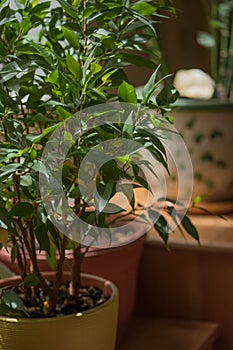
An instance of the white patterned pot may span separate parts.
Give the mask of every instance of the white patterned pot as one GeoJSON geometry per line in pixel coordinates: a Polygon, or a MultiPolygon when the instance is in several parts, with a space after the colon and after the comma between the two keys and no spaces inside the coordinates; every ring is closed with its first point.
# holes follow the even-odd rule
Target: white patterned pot
{"type": "MultiPolygon", "coordinates": [[[[179,99],[177,105],[181,106],[171,111],[174,118],[174,125],[178,131],[182,136],[190,154],[193,166],[194,183],[193,192],[193,198],[199,195],[207,195],[205,200],[214,202],[221,201],[233,201],[233,103],[220,103],[216,100],[209,101],[185,100],[179,99]]],[[[167,197],[175,198],[177,191],[177,176],[173,174],[167,181],[167,197]]]]}

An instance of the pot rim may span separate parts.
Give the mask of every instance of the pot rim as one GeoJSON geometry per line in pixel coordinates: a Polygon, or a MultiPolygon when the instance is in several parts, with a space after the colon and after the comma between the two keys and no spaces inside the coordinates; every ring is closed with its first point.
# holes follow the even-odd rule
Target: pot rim
{"type": "MultiPolygon", "coordinates": [[[[69,319],[79,317],[84,317],[100,311],[105,308],[110,304],[114,302],[114,299],[118,297],[119,292],[117,286],[111,281],[105,278],[95,275],[85,273],[81,273],[81,278],[85,278],[97,281],[99,284],[103,284],[104,288],[103,292],[106,295],[110,294],[110,298],[102,304],[86,311],[68,315],[52,317],[38,318],[20,318],[4,316],[0,316],[0,321],[6,322],[17,323],[21,323],[30,324],[36,322],[36,323],[59,322],[59,320],[69,319]]],[[[17,275],[11,277],[0,280],[0,286],[7,283],[8,285],[11,281],[13,283],[21,278],[21,276],[17,275]]],[[[43,272],[43,275],[50,277],[55,275],[55,272],[51,271],[43,272]]],[[[70,272],[63,272],[63,276],[68,275],[70,276],[70,272]]]]}
{"type": "MultiPolygon", "coordinates": [[[[98,255],[104,253],[104,254],[108,254],[119,251],[119,250],[126,249],[130,246],[138,243],[139,241],[144,240],[147,234],[140,231],[140,232],[133,236],[133,239],[122,244],[116,244],[112,245],[109,247],[90,247],[88,251],[85,253],[85,257],[89,257],[98,255]]],[[[44,251],[39,251],[38,249],[37,259],[39,262],[45,260],[46,258],[46,252],[44,251]]],[[[65,261],[68,261],[73,258],[73,256],[72,249],[66,249],[65,257],[65,261]]],[[[9,252],[5,249],[3,249],[3,254],[9,256],[9,252]]],[[[85,250],[85,246],[81,247],[82,251],[85,250]]],[[[11,276],[14,277],[16,276],[11,276]]]]}
{"type": "Polygon", "coordinates": [[[174,110],[182,110],[180,111],[187,110],[198,110],[202,109],[207,110],[211,109],[218,110],[226,109],[227,110],[233,110],[233,101],[227,100],[212,99],[208,100],[202,100],[187,98],[178,98],[176,102],[173,104],[174,110]]]}

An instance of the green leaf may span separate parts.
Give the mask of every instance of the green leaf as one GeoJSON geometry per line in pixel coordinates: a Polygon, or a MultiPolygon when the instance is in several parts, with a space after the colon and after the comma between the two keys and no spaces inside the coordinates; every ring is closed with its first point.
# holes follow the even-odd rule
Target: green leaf
{"type": "Polygon", "coordinates": [[[47,226],[50,234],[52,238],[54,244],[57,249],[60,250],[60,236],[59,232],[52,222],[48,219],[47,220],[47,226]]]}
{"type": "Polygon", "coordinates": [[[111,213],[118,213],[125,212],[127,211],[123,208],[113,203],[108,203],[108,211],[111,213]]]}
{"type": "Polygon", "coordinates": [[[106,72],[101,78],[102,81],[105,82],[115,73],[120,69],[118,68],[108,68],[110,69],[106,69],[105,72],[106,72]]]}
{"type": "Polygon", "coordinates": [[[120,183],[120,188],[122,192],[127,199],[131,206],[134,208],[135,199],[134,196],[134,192],[132,184],[125,183],[125,185],[123,182],[121,185],[120,183]]]}
{"type": "Polygon", "coordinates": [[[82,71],[81,66],[79,62],[71,56],[67,54],[66,59],[67,66],[70,71],[77,79],[81,80],[82,76],[82,71]]]}
{"type": "Polygon", "coordinates": [[[9,135],[12,139],[17,140],[17,144],[21,146],[22,145],[23,137],[22,139],[23,128],[20,122],[14,119],[8,118],[4,118],[3,124],[4,124],[6,131],[7,129],[8,137],[9,135]]]}
{"type": "Polygon", "coordinates": [[[7,50],[5,46],[6,45],[3,45],[0,41],[0,55],[3,57],[7,56],[7,50]]]}
{"type": "Polygon", "coordinates": [[[150,98],[154,92],[157,86],[157,84],[155,84],[155,82],[159,68],[161,67],[159,65],[157,68],[151,76],[146,84],[143,89],[142,93],[143,99],[142,104],[146,103],[150,98]]]}
{"type": "Polygon", "coordinates": [[[76,18],[78,17],[78,11],[73,8],[72,5],[69,4],[68,1],[62,0],[58,0],[58,1],[66,13],[70,15],[71,17],[76,18]]]}
{"type": "Polygon", "coordinates": [[[156,69],[157,65],[155,63],[148,59],[144,57],[138,55],[122,52],[121,54],[121,58],[123,62],[131,63],[132,64],[136,66],[149,68],[150,69],[156,69]]]}
{"type": "Polygon", "coordinates": [[[209,196],[207,195],[199,195],[193,199],[193,203],[192,206],[195,207],[196,205],[197,204],[201,202],[201,201],[207,197],[209,196]]]}
{"type": "Polygon", "coordinates": [[[20,176],[20,185],[23,186],[28,187],[32,186],[32,177],[29,175],[28,174],[20,176]]]}
{"type": "Polygon", "coordinates": [[[65,37],[69,43],[74,49],[78,49],[80,47],[79,40],[76,34],[71,30],[64,26],[62,26],[62,31],[65,37]]]}
{"type": "Polygon", "coordinates": [[[102,70],[102,66],[99,64],[95,63],[91,63],[91,71],[94,75],[95,74],[101,71],[102,70]]]}
{"type": "Polygon", "coordinates": [[[18,246],[14,245],[11,250],[11,262],[14,263],[17,256],[17,247],[18,246]]]}
{"type": "Polygon", "coordinates": [[[57,105],[59,106],[56,106],[56,110],[59,115],[60,116],[61,116],[63,120],[65,120],[69,118],[70,116],[71,118],[71,113],[61,106],[57,105]]]}
{"type": "Polygon", "coordinates": [[[34,212],[34,208],[33,208],[32,204],[31,204],[27,202],[20,202],[22,203],[18,203],[10,210],[9,215],[11,215],[11,217],[15,216],[22,217],[30,215],[34,212]]]}
{"type": "Polygon", "coordinates": [[[113,37],[109,35],[105,36],[102,36],[101,39],[102,44],[105,49],[115,50],[117,48],[117,44],[114,40],[114,37],[113,37]]]}
{"type": "Polygon", "coordinates": [[[29,287],[34,287],[38,285],[39,283],[38,277],[34,274],[30,274],[26,276],[23,281],[24,286],[29,287]]]}
{"type": "Polygon", "coordinates": [[[83,82],[84,83],[85,83],[86,75],[87,75],[87,71],[89,68],[97,46],[90,52],[90,53],[86,60],[82,70],[83,82]]]}
{"type": "Polygon", "coordinates": [[[146,16],[151,15],[156,12],[156,8],[147,2],[143,1],[139,1],[141,2],[138,2],[131,7],[134,10],[140,13],[141,14],[146,16]]]}
{"type": "MultiPolygon", "coordinates": [[[[8,103],[8,98],[6,93],[2,87],[0,85],[0,102],[6,107],[8,103]]],[[[0,49],[1,51],[1,47],[0,49]]]]}
{"type": "Polygon", "coordinates": [[[94,6],[89,6],[86,8],[85,9],[83,13],[83,17],[86,18],[87,18],[91,16],[95,13],[96,13],[97,10],[96,9],[94,6]]]}
{"type": "Polygon", "coordinates": [[[50,251],[50,243],[48,234],[48,230],[47,225],[41,222],[36,227],[34,230],[35,234],[35,235],[39,244],[40,251],[41,250],[45,250],[49,255],[50,251]]]}
{"type": "Polygon", "coordinates": [[[158,106],[163,107],[161,106],[166,106],[170,104],[175,102],[179,95],[178,91],[175,88],[172,84],[169,84],[163,88],[157,96],[156,99],[156,103],[157,101],[158,106]]]}
{"type": "Polygon", "coordinates": [[[18,163],[13,163],[5,165],[1,168],[0,169],[0,179],[2,179],[6,177],[6,176],[8,177],[12,174],[16,172],[17,170],[21,165],[18,163]]]}
{"type": "Polygon", "coordinates": [[[6,306],[10,308],[11,309],[25,312],[25,306],[24,304],[18,295],[12,290],[8,290],[3,293],[3,298],[2,298],[6,306]]]}
{"type": "Polygon", "coordinates": [[[115,187],[115,181],[111,179],[106,183],[99,183],[97,186],[97,190],[102,198],[106,200],[107,201],[111,198],[113,190],[115,187]]]}
{"type": "Polygon", "coordinates": [[[128,102],[131,103],[136,104],[137,102],[137,97],[136,92],[134,86],[124,81],[123,81],[121,85],[119,86],[118,90],[118,94],[120,101],[128,102]]]}
{"type": "Polygon", "coordinates": [[[153,210],[149,210],[149,216],[152,222],[155,229],[163,240],[166,245],[167,245],[168,240],[169,236],[169,227],[167,222],[165,218],[159,213],[153,210]]]}
{"type": "Polygon", "coordinates": [[[52,244],[50,247],[50,251],[49,255],[46,251],[46,259],[48,264],[52,270],[55,270],[56,268],[57,257],[56,254],[56,250],[52,244]]]}
{"type": "Polygon", "coordinates": [[[138,12],[134,11],[135,10],[128,9],[128,10],[132,15],[134,18],[138,20],[142,23],[148,28],[152,31],[152,32],[156,37],[156,32],[154,26],[153,27],[153,22],[152,20],[148,20],[148,18],[138,12]]]}
{"type": "Polygon", "coordinates": [[[2,78],[0,82],[1,83],[2,83],[6,82],[14,77],[20,72],[22,71],[22,70],[17,63],[13,61],[13,62],[10,63],[5,65],[0,71],[0,75],[2,78]]]}
{"type": "Polygon", "coordinates": [[[37,136],[37,135],[34,137],[32,141],[33,141],[33,145],[38,143],[46,136],[51,133],[55,130],[60,126],[61,126],[62,122],[60,122],[52,126],[45,129],[44,130],[41,134],[37,136]]]}
{"type": "Polygon", "coordinates": [[[119,169],[117,164],[115,160],[113,159],[103,164],[103,166],[101,168],[101,174],[103,177],[104,181],[109,181],[110,179],[117,180],[118,180],[120,175],[119,173],[119,169]]]}
{"type": "Polygon", "coordinates": [[[150,187],[147,181],[140,176],[139,175],[135,175],[135,181],[139,183],[142,187],[148,190],[149,190],[149,186],[150,187]]]}
{"type": "Polygon", "coordinates": [[[182,218],[183,217],[179,214],[177,214],[181,221],[181,224],[188,234],[192,237],[200,244],[199,236],[198,232],[196,228],[191,221],[186,215],[182,218]]]}
{"type": "Polygon", "coordinates": [[[31,11],[29,12],[32,14],[40,14],[44,12],[42,11],[48,10],[51,4],[51,1],[47,1],[47,2],[40,3],[33,7],[31,11]]]}
{"type": "Polygon", "coordinates": [[[132,111],[127,118],[124,124],[122,131],[122,137],[124,138],[128,138],[132,139],[133,137],[134,126],[134,122],[132,116],[133,111],[132,111]]]}
{"type": "Polygon", "coordinates": [[[50,75],[48,76],[50,77],[46,77],[45,80],[47,82],[51,82],[52,84],[56,84],[58,80],[59,76],[59,72],[58,69],[54,69],[56,70],[52,71],[50,75]]]}
{"type": "Polygon", "coordinates": [[[14,223],[11,217],[10,216],[8,211],[4,208],[0,208],[0,227],[10,232],[15,233],[16,233],[16,231],[14,223]]]}
{"type": "Polygon", "coordinates": [[[46,62],[50,64],[48,65],[52,65],[53,62],[49,51],[48,52],[48,48],[47,48],[41,44],[36,43],[36,42],[31,41],[29,42],[32,47],[37,51],[37,55],[38,54],[42,57],[43,57],[46,62]]]}
{"type": "MultiPolygon", "coordinates": [[[[155,147],[161,152],[162,152],[166,159],[167,156],[166,151],[166,150],[159,138],[152,132],[151,132],[145,128],[139,127],[136,128],[137,135],[136,133],[136,135],[141,137],[144,143],[148,141],[148,139],[152,142],[154,147],[155,147]]],[[[138,141],[140,142],[140,138],[138,141]]]]}
{"type": "Polygon", "coordinates": [[[98,185],[96,190],[94,194],[94,206],[96,210],[97,211],[101,213],[104,209],[108,203],[108,202],[111,197],[113,189],[115,185],[115,181],[111,180],[104,186],[103,185],[104,190],[102,191],[100,191],[101,187],[100,186],[101,184],[98,185]]]}

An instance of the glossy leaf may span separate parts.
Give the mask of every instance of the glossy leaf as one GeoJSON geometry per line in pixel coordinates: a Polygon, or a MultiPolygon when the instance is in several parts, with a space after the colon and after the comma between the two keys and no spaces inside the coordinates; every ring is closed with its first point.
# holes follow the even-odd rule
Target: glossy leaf
{"type": "Polygon", "coordinates": [[[11,163],[4,166],[5,167],[0,168],[0,179],[4,179],[7,175],[7,177],[14,173],[19,169],[21,165],[18,163],[11,163]]]}
{"type": "Polygon", "coordinates": [[[16,233],[14,222],[13,223],[12,219],[9,214],[8,210],[5,209],[0,207],[0,227],[12,233],[16,233]]]}
{"type": "Polygon", "coordinates": [[[124,125],[122,131],[122,137],[125,138],[133,138],[133,133],[135,126],[134,127],[133,111],[129,114],[129,115],[124,123],[124,125]]]}
{"type": "Polygon", "coordinates": [[[82,72],[80,63],[75,59],[72,56],[68,55],[67,54],[66,60],[68,68],[73,75],[78,79],[81,79],[82,77],[82,72]]]}
{"type": "Polygon", "coordinates": [[[47,252],[46,255],[46,260],[48,264],[52,270],[55,270],[56,268],[57,259],[56,250],[53,245],[50,245],[50,250],[49,255],[47,252]]]}
{"type": "Polygon", "coordinates": [[[188,234],[192,237],[199,243],[200,243],[199,236],[198,232],[196,228],[191,221],[188,216],[184,216],[183,219],[178,213],[178,216],[181,220],[181,224],[188,234]]]}
{"type": "Polygon", "coordinates": [[[18,295],[12,290],[8,290],[3,293],[3,297],[2,298],[6,306],[13,310],[21,311],[25,312],[26,309],[24,304],[18,295]]]}
{"type": "Polygon", "coordinates": [[[158,73],[158,71],[160,67],[158,66],[156,70],[153,73],[144,87],[142,91],[142,93],[143,99],[142,104],[146,103],[150,98],[154,92],[157,85],[155,83],[156,78],[158,73]]]}
{"type": "Polygon", "coordinates": [[[64,10],[65,11],[72,17],[75,18],[77,18],[77,11],[75,11],[75,9],[71,6],[73,5],[68,4],[70,3],[64,0],[58,0],[58,1],[64,10]]]}
{"type": "Polygon", "coordinates": [[[47,220],[47,224],[48,230],[52,238],[54,244],[58,251],[60,250],[60,234],[58,230],[48,218],[47,220]]]}
{"type": "Polygon", "coordinates": [[[24,286],[31,287],[37,286],[39,283],[38,277],[34,274],[30,274],[26,276],[23,281],[24,286]]]}
{"type": "Polygon", "coordinates": [[[153,210],[149,210],[149,217],[151,220],[155,229],[163,240],[166,246],[169,238],[169,227],[167,222],[163,215],[153,210]]]}
{"type": "Polygon", "coordinates": [[[58,123],[54,125],[43,130],[43,132],[39,135],[34,136],[32,142],[33,140],[33,144],[37,144],[38,143],[45,137],[49,134],[51,133],[59,127],[62,123],[58,123]]]}
{"type": "Polygon", "coordinates": [[[133,85],[126,83],[128,82],[123,81],[121,85],[119,86],[118,90],[118,94],[120,101],[128,102],[131,103],[136,104],[137,102],[137,97],[135,89],[133,86],[133,85]]]}
{"type": "Polygon", "coordinates": [[[134,10],[138,12],[143,15],[147,16],[153,14],[156,10],[156,8],[149,3],[145,1],[142,1],[138,2],[131,7],[134,10]]]}
{"type": "Polygon", "coordinates": [[[156,101],[159,106],[166,106],[170,104],[175,102],[179,95],[178,91],[170,84],[166,86],[165,86],[156,97],[156,101]]]}
{"type": "Polygon", "coordinates": [[[35,228],[34,230],[36,238],[39,244],[39,249],[41,250],[45,250],[49,255],[50,251],[50,245],[48,233],[48,229],[46,225],[40,222],[35,228]]]}
{"type": "Polygon", "coordinates": [[[18,203],[14,206],[13,207],[9,213],[12,216],[10,217],[16,216],[20,217],[29,216],[34,213],[34,209],[31,203],[25,202],[20,202],[22,203],[18,203]]]}
{"type": "Polygon", "coordinates": [[[28,187],[32,186],[32,177],[30,175],[24,174],[26,175],[22,175],[20,178],[20,185],[23,186],[28,187]]]}
{"type": "Polygon", "coordinates": [[[80,46],[78,37],[77,36],[73,31],[68,28],[64,26],[62,26],[62,31],[65,37],[70,44],[74,49],[79,49],[80,46]]]}

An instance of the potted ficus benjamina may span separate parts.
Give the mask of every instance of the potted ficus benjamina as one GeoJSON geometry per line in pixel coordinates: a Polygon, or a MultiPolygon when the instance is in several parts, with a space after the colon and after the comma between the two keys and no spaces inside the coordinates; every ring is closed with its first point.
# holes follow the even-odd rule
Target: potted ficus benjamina
{"type": "Polygon", "coordinates": [[[168,240],[168,222],[170,217],[176,223],[180,218],[181,226],[198,241],[198,234],[190,220],[169,202],[162,212],[149,206],[141,216],[142,206],[135,200],[134,189],[140,187],[150,190],[149,182],[140,172],[140,163],[150,170],[152,164],[141,156],[140,149],[148,150],[159,164],[167,169],[166,150],[162,142],[164,129],[169,123],[164,114],[177,96],[176,90],[171,86],[158,93],[157,104],[150,99],[158,84],[156,78],[156,65],[148,58],[140,56],[140,52],[148,52],[147,41],[156,35],[152,17],[158,15],[160,8],[172,11],[172,2],[158,5],[156,1],[145,3],[138,1],[73,1],[41,2],[16,0],[12,2],[1,1],[0,16],[0,140],[0,232],[1,254],[6,251],[10,253],[11,263],[16,263],[20,275],[0,281],[0,347],[4,350],[59,349],[106,350],[114,349],[117,325],[118,291],[113,283],[100,277],[81,274],[81,267],[85,254],[94,247],[108,247],[111,255],[111,246],[127,244],[127,235],[134,237],[134,232],[117,227],[121,221],[132,219],[136,225],[153,224],[166,244],[168,240]],[[131,63],[155,67],[155,72],[144,87],[143,100],[138,100],[133,86],[127,80],[123,67],[131,63]],[[54,268],[50,271],[43,271],[40,264],[40,252],[45,254],[49,266],[54,268]],[[128,200],[128,206],[121,206],[117,199],[119,192],[128,200]],[[73,257],[69,269],[65,268],[70,251],[73,257]],[[93,164],[93,160],[97,160],[97,170],[93,164]]]}
{"type": "MultiPolygon", "coordinates": [[[[233,66],[233,57],[232,53],[233,43],[233,6],[232,1],[211,0],[210,2],[202,1],[203,8],[209,29],[208,32],[200,31],[197,35],[197,39],[198,43],[206,48],[210,54],[210,75],[195,67],[189,67],[192,69],[182,69],[177,72],[174,79],[174,84],[180,93],[182,98],[177,101],[176,105],[178,108],[174,110],[174,118],[176,127],[182,134],[190,153],[193,162],[195,183],[194,184],[194,197],[201,194],[205,196],[206,205],[212,210],[223,211],[223,212],[232,211],[233,188],[233,166],[231,160],[231,151],[233,144],[232,135],[233,87],[232,89],[233,66]]],[[[175,187],[175,178],[170,187],[172,192],[175,187]]]]}

